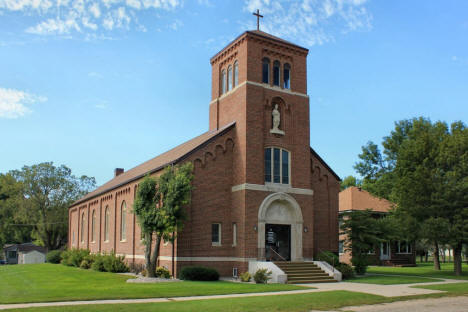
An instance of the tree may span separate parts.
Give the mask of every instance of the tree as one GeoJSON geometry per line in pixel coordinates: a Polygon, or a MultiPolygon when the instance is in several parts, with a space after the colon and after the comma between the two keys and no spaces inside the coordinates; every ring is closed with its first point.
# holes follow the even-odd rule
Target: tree
{"type": "Polygon", "coordinates": [[[0,248],[2,248],[5,243],[21,243],[27,241],[31,241],[31,231],[33,230],[32,226],[23,224],[24,223],[18,212],[18,207],[23,206],[26,199],[23,196],[23,186],[12,175],[7,173],[8,174],[0,174],[0,248]]]}
{"type": "Polygon", "coordinates": [[[17,207],[20,218],[26,223],[32,225],[32,237],[39,241],[49,250],[58,249],[66,243],[68,228],[68,207],[75,201],[90,191],[95,188],[95,179],[85,176],[78,177],[74,176],[69,168],[63,165],[55,167],[52,162],[47,162],[29,166],[25,166],[20,170],[11,171],[11,175],[17,179],[22,185],[22,195],[25,199],[20,206],[17,207]]]}
{"type": "Polygon", "coordinates": [[[193,164],[189,162],[180,166],[170,166],[165,169],[161,176],[156,179],[147,175],[139,185],[134,205],[134,211],[137,217],[138,222],[144,234],[145,254],[145,260],[148,276],[155,277],[156,262],[158,258],[159,254],[161,240],[174,240],[177,232],[182,230],[183,222],[186,218],[184,206],[189,204],[192,186],[191,182],[193,178],[193,164]],[[153,236],[155,240],[153,247],[153,236]]]}
{"type": "Polygon", "coordinates": [[[343,215],[343,222],[341,226],[341,234],[346,234],[345,245],[345,249],[351,252],[352,256],[352,263],[355,267],[356,273],[360,274],[364,274],[368,265],[367,253],[375,249],[376,246],[386,238],[382,230],[381,221],[373,217],[371,210],[366,210],[364,211],[352,211],[348,212],[343,215]]]}
{"type": "Polygon", "coordinates": [[[414,228],[413,233],[419,234],[420,238],[431,239],[434,245],[436,259],[433,263],[438,270],[438,245],[445,239],[445,235],[449,234],[448,242],[454,248],[456,255],[455,274],[461,273],[461,252],[462,246],[466,241],[467,234],[466,222],[468,202],[468,136],[466,126],[461,122],[454,122],[449,129],[446,123],[440,121],[433,123],[428,119],[421,117],[397,122],[394,129],[389,136],[385,137],[382,143],[384,149],[382,153],[376,144],[370,142],[363,148],[363,152],[359,155],[360,161],[355,165],[355,169],[363,176],[362,187],[376,195],[390,200],[397,205],[397,210],[404,212],[399,215],[412,219],[413,223],[421,225],[414,228]],[[449,226],[446,231],[438,232],[424,230],[424,225],[428,222],[437,222],[436,226],[445,226],[448,221],[449,226]]]}
{"type": "Polygon", "coordinates": [[[350,176],[345,177],[342,181],[340,185],[340,190],[343,190],[349,187],[356,186],[360,186],[360,181],[357,180],[356,177],[350,175],[350,176]]]}

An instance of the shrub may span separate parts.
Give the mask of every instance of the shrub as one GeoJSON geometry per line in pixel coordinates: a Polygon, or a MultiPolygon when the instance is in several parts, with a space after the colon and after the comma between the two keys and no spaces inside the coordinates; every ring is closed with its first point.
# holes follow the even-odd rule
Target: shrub
{"type": "Polygon", "coordinates": [[[338,263],[340,264],[336,265],[336,269],[342,273],[342,278],[344,279],[348,279],[354,277],[354,272],[353,268],[349,264],[343,263],[338,263]]]}
{"type": "Polygon", "coordinates": [[[56,264],[60,263],[62,259],[61,256],[62,251],[60,250],[53,250],[49,252],[48,252],[46,257],[46,261],[49,263],[53,263],[56,264]]]}
{"type": "Polygon", "coordinates": [[[205,281],[214,281],[219,279],[219,275],[218,271],[212,268],[203,267],[199,266],[193,266],[189,267],[184,267],[181,271],[180,279],[184,280],[205,281]]]}
{"type": "Polygon", "coordinates": [[[354,271],[359,275],[362,275],[366,273],[368,264],[365,256],[360,257],[358,256],[353,256],[352,260],[351,260],[354,267],[354,271]]]}
{"type": "Polygon", "coordinates": [[[86,256],[85,256],[81,262],[80,264],[80,268],[85,269],[90,269],[96,257],[96,255],[90,254],[86,256]]]}
{"type": "Polygon", "coordinates": [[[252,277],[250,273],[249,272],[245,272],[241,274],[240,273],[240,278],[242,282],[250,282],[250,281],[252,277]]]}
{"type": "Polygon", "coordinates": [[[332,266],[336,266],[339,262],[339,257],[335,254],[329,251],[323,251],[318,254],[316,258],[317,261],[324,261],[331,265],[332,266]]]}
{"type": "Polygon", "coordinates": [[[61,257],[62,259],[61,263],[65,265],[70,266],[80,267],[81,263],[84,258],[90,254],[90,251],[86,249],[70,249],[72,250],[68,250],[61,253],[61,257]]]}
{"type": "Polygon", "coordinates": [[[129,272],[129,268],[128,267],[124,261],[125,257],[123,256],[116,256],[114,252],[110,254],[102,256],[104,257],[104,262],[103,264],[105,271],[115,273],[129,272]]]}
{"type": "Polygon", "coordinates": [[[104,272],[106,271],[104,265],[104,259],[105,255],[97,254],[96,254],[94,258],[94,260],[91,266],[91,270],[92,269],[96,271],[104,272]]]}
{"type": "Polygon", "coordinates": [[[165,278],[167,279],[170,278],[170,274],[169,270],[164,267],[157,267],[155,273],[156,277],[165,278]]]}
{"type": "Polygon", "coordinates": [[[256,283],[259,284],[266,284],[271,278],[271,276],[272,272],[267,270],[266,268],[262,269],[258,269],[254,275],[253,277],[256,283]]]}

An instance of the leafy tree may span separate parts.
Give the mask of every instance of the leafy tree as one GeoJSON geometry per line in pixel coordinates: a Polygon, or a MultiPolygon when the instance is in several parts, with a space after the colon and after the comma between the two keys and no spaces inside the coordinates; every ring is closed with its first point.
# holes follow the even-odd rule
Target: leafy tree
{"type": "Polygon", "coordinates": [[[144,234],[145,254],[145,260],[148,276],[155,277],[156,262],[159,254],[161,240],[174,240],[177,232],[182,230],[183,222],[186,218],[184,206],[189,203],[192,187],[191,182],[193,178],[192,169],[194,168],[190,162],[180,166],[170,166],[165,169],[161,176],[156,179],[149,176],[146,176],[139,186],[134,204],[134,210],[141,228],[144,234]],[[156,239],[153,247],[153,237],[156,239]]]}
{"type": "Polygon", "coordinates": [[[368,265],[367,253],[375,249],[376,246],[381,242],[385,240],[385,236],[383,232],[383,221],[374,218],[371,210],[365,210],[363,211],[352,211],[348,212],[343,215],[343,222],[341,226],[341,233],[346,235],[345,243],[344,244],[346,250],[351,252],[352,256],[352,263],[355,267],[356,274],[364,274],[368,265]]]}
{"type": "Polygon", "coordinates": [[[66,243],[68,228],[68,207],[75,201],[87,193],[95,187],[95,179],[85,176],[78,177],[74,176],[69,168],[63,165],[55,167],[51,161],[30,166],[25,166],[20,170],[11,171],[11,175],[17,179],[22,185],[22,192],[21,196],[26,199],[17,208],[18,216],[26,223],[32,225],[32,237],[35,238],[50,250],[58,249],[66,243]]]}
{"type": "Polygon", "coordinates": [[[31,241],[31,236],[32,226],[23,224],[23,220],[18,213],[18,207],[23,206],[26,199],[23,196],[23,185],[16,180],[12,175],[7,173],[8,174],[0,174],[0,248],[3,248],[4,243],[19,243],[31,241]]]}
{"type": "Polygon", "coordinates": [[[349,187],[356,186],[360,186],[360,182],[356,179],[356,177],[350,175],[350,176],[345,177],[342,181],[340,186],[340,190],[343,190],[349,187]]]}

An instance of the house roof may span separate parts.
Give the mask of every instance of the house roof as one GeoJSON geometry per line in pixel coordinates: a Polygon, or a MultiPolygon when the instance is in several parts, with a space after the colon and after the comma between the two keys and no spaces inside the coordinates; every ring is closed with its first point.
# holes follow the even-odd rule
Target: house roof
{"type": "Polygon", "coordinates": [[[360,188],[356,187],[349,187],[339,193],[339,212],[358,210],[364,210],[369,209],[375,212],[386,213],[394,206],[389,200],[379,198],[360,188]]]}
{"type": "Polygon", "coordinates": [[[157,172],[168,165],[177,163],[185,158],[198,149],[202,147],[218,136],[223,134],[232,128],[236,124],[233,122],[217,130],[212,130],[204,133],[184,143],[137,166],[117,176],[80,199],[73,203],[71,207],[116,188],[135,180],[139,179],[148,173],[157,172]]]}
{"type": "Polygon", "coordinates": [[[38,246],[32,243],[25,243],[21,244],[5,245],[4,251],[10,251],[15,250],[18,252],[26,252],[34,251],[34,250],[42,253],[46,253],[46,248],[41,246],[38,246]]]}

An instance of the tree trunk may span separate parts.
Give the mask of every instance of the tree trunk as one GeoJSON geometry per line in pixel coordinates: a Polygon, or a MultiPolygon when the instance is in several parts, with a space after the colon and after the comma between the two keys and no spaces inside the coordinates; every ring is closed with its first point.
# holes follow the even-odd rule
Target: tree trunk
{"type": "Polygon", "coordinates": [[[145,235],[145,264],[148,278],[149,277],[154,277],[155,271],[156,270],[152,269],[151,263],[151,259],[152,239],[152,233],[148,232],[146,232],[145,235]]]}
{"type": "Polygon", "coordinates": [[[175,242],[175,232],[173,232],[172,235],[172,241],[171,239],[172,245],[172,260],[171,258],[172,262],[172,275],[175,279],[174,261],[175,261],[174,257],[175,251],[174,240],[175,242]]]}
{"type": "Polygon", "coordinates": [[[434,241],[434,250],[433,254],[434,260],[434,270],[440,270],[439,250],[438,242],[436,241],[434,241]]]}
{"type": "Polygon", "coordinates": [[[156,239],[155,246],[153,252],[151,256],[151,261],[152,275],[150,275],[148,274],[149,277],[155,277],[156,269],[156,264],[159,254],[161,239],[161,235],[157,234],[156,235],[156,239]]]}
{"type": "Polygon", "coordinates": [[[461,276],[462,274],[462,254],[461,256],[462,250],[462,244],[460,243],[458,243],[453,249],[454,268],[454,272],[456,276],[461,276]]]}
{"type": "Polygon", "coordinates": [[[427,249],[425,252],[425,260],[426,264],[428,261],[428,257],[429,253],[427,249]]]}

